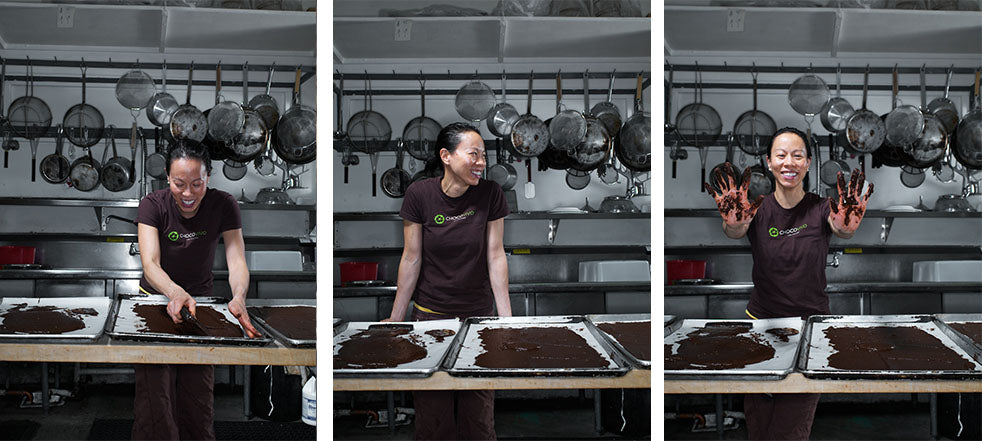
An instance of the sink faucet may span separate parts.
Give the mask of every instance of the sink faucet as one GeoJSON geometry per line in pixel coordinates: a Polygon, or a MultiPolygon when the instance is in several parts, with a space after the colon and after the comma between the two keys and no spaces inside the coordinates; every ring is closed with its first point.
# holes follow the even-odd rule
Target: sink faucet
{"type": "Polygon", "coordinates": [[[839,257],[843,255],[843,251],[834,251],[832,254],[832,259],[826,263],[826,266],[830,266],[834,268],[838,268],[840,264],[839,257]]]}

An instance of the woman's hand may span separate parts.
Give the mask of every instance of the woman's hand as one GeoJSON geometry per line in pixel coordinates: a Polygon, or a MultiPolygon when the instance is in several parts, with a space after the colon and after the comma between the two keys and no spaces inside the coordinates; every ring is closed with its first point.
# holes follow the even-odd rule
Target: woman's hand
{"type": "Polygon", "coordinates": [[[864,216],[868,201],[873,192],[874,184],[870,183],[864,197],[862,193],[865,176],[862,171],[854,171],[851,175],[850,181],[847,188],[842,171],[837,173],[838,201],[831,198],[829,202],[831,211],[829,217],[832,228],[843,236],[851,237],[858,228],[864,216]]]}
{"type": "Polygon", "coordinates": [[[183,322],[180,312],[182,308],[187,307],[191,315],[196,317],[196,302],[187,292],[182,292],[171,297],[166,308],[167,313],[175,324],[183,322]]]}
{"type": "Polygon", "coordinates": [[[763,200],[763,196],[758,196],[754,201],[750,201],[748,196],[751,174],[745,173],[740,186],[737,186],[733,179],[734,172],[732,163],[725,163],[726,173],[719,173],[716,177],[716,183],[722,192],[718,193],[709,183],[704,183],[706,190],[715,200],[724,223],[729,227],[740,227],[745,231],[745,227],[749,225],[763,200]]]}
{"type": "Polygon", "coordinates": [[[255,338],[262,337],[262,334],[258,332],[252,324],[245,306],[244,300],[238,297],[231,300],[228,304],[229,312],[235,317],[246,332],[247,336],[251,338],[255,338]]]}

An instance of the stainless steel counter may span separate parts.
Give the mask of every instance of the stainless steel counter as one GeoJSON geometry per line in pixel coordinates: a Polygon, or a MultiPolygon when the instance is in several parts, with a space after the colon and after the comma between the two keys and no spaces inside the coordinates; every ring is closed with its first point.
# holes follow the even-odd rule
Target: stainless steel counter
{"type": "MultiPolygon", "coordinates": [[[[982,284],[970,282],[863,282],[861,283],[832,283],[827,285],[825,292],[830,293],[884,292],[902,292],[906,293],[917,292],[977,292],[982,293],[982,284]]],[[[750,294],[753,284],[692,285],[681,285],[665,286],[664,291],[666,296],[728,294],[750,294]]]]}
{"type": "MultiPolygon", "coordinates": [[[[7,279],[105,279],[141,279],[143,270],[124,270],[76,268],[74,269],[7,270],[0,270],[0,280],[7,279]]],[[[316,271],[304,271],[300,272],[288,271],[250,271],[250,279],[256,281],[316,281],[316,271]]],[[[216,278],[227,278],[228,270],[214,270],[213,273],[216,278]]]]}
{"type": "MultiPolygon", "coordinates": [[[[556,292],[599,292],[622,291],[650,291],[651,285],[646,282],[557,282],[553,283],[519,283],[509,284],[509,294],[556,292]]],[[[334,287],[334,297],[366,297],[395,296],[396,286],[392,286],[364,287],[334,287]]]]}

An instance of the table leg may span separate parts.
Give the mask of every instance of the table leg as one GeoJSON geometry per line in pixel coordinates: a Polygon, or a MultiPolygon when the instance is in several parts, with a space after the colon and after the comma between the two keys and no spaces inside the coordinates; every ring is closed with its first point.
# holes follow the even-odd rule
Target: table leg
{"type": "Polygon", "coordinates": [[[724,439],[724,418],[723,411],[722,394],[715,394],[715,399],[716,421],[717,428],[716,429],[718,437],[720,440],[724,439]]]}
{"type": "Polygon", "coordinates": [[[594,415],[595,433],[599,436],[603,431],[601,417],[601,389],[594,389],[593,392],[594,411],[594,415]]]}
{"type": "Polygon", "coordinates": [[[41,362],[41,381],[42,397],[41,395],[43,414],[48,416],[49,406],[49,393],[48,362],[41,362]]]}
{"type": "Polygon", "coordinates": [[[251,419],[252,417],[250,406],[251,378],[251,366],[245,364],[244,368],[243,393],[243,411],[245,417],[251,419]]]}
{"type": "Polygon", "coordinates": [[[388,423],[390,434],[395,434],[395,413],[394,396],[394,392],[388,390],[387,395],[387,408],[389,415],[389,419],[388,423]]]}
{"type": "Polygon", "coordinates": [[[931,439],[935,440],[939,439],[938,435],[937,418],[937,393],[930,393],[930,429],[931,439]]]}

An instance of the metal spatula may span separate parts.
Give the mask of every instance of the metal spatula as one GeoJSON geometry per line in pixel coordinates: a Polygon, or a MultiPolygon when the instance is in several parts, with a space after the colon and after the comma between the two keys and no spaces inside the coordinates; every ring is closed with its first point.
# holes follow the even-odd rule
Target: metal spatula
{"type": "Polygon", "coordinates": [[[531,159],[526,159],[527,173],[527,181],[524,188],[525,192],[525,196],[527,199],[531,199],[535,197],[535,187],[532,181],[532,174],[531,159]]]}
{"type": "Polygon", "coordinates": [[[181,316],[184,322],[188,324],[189,329],[191,329],[195,335],[204,336],[210,336],[206,330],[194,316],[190,314],[189,310],[186,306],[181,308],[181,316]]]}

